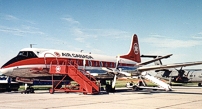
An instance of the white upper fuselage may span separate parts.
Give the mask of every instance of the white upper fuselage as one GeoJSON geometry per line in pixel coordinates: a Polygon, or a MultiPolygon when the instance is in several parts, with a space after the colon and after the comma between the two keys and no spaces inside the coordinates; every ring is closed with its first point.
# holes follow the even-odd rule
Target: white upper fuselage
{"type": "MultiPolygon", "coordinates": [[[[117,56],[110,56],[95,54],[90,54],[81,52],[77,52],[61,50],[46,49],[32,48],[25,48],[19,51],[33,51],[38,57],[39,58],[49,58],[53,57],[53,58],[57,57],[58,58],[75,59],[77,60],[78,59],[95,61],[104,62],[114,62],[114,64],[117,60],[117,56]]],[[[123,59],[123,58],[119,60],[120,63],[131,64],[135,65],[136,63],[137,62],[133,61],[127,59],[123,59]]]]}
{"type": "MultiPolygon", "coordinates": [[[[19,54],[15,57],[27,57],[24,59],[12,59],[3,66],[2,65],[1,71],[3,74],[10,73],[16,68],[45,68],[49,67],[50,64],[52,60],[75,60],[78,62],[79,68],[81,68],[85,67],[85,69],[101,69],[102,67],[115,68],[116,64],[117,58],[116,56],[109,56],[94,54],[88,54],[86,53],[69,51],[61,50],[42,49],[38,48],[25,48],[21,50],[20,50],[19,54]],[[29,58],[30,54],[31,54],[32,57],[34,55],[30,53],[33,52],[37,57],[31,58],[29,58]]],[[[135,67],[136,63],[136,62],[131,60],[120,58],[119,61],[119,66],[126,67],[135,67]]]]}

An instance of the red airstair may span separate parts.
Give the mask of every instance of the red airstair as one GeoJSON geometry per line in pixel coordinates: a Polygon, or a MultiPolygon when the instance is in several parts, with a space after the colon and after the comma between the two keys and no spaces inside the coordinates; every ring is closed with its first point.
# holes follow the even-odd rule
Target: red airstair
{"type": "Polygon", "coordinates": [[[91,75],[85,71],[84,70],[80,71],[78,68],[78,63],[77,65],[76,61],[58,60],[53,60],[50,65],[50,68],[49,73],[52,74],[52,88],[48,91],[52,94],[56,91],[73,92],[82,92],[84,94],[98,94],[100,90],[99,85],[99,84],[95,78],[91,75]],[[65,84],[65,86],[61,88],[58,88],[59,85],[64,81],[66,77],[69,77],[79,85],[73,86],[70,84],[65,84]],[[60,75],[64,77],[55,85],[54,86],[55,81],[54,79],[54,75],[60,75]],[[56,61],[57,63],[53,62],[56,61]]]}

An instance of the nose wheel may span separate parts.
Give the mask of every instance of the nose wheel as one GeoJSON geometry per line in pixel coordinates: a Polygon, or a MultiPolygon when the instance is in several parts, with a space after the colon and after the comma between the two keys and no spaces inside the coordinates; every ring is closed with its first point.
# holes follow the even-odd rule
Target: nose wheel
{"type": "Polygon", "coordinates": [[[27,89],[21,92],[21,94],[25,93],[23,94],[35,93],[34,90],[34,88],[32,87],[28,87],[27,89]]]}

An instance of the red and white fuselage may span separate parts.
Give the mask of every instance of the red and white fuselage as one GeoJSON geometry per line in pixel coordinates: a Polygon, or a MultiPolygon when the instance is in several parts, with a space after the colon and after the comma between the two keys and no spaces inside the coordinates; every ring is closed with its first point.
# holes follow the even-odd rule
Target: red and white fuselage
{"type": "MultiPolygon", "coordinates": [[[[6,63],[2,66],[0,71],[4,74],[10,76],[8,75],[12,73],[14,69],[40,69],[49,68],[50,65],[53,60],[57,60],[58,61],[63,60],[72,61],[76,61],[79,67],[79,69],[85,68],[86,69],[95,69],[100,70],[104,67],[111,68],[116,68],[117,56],[109,56],[94,54],[90,54],[81,52],[77,52],[61,50],[42,49],[38,48],[25,48],[21,50],[20,51],[17,56],[12,59],[6,63]]],[[[140,54],[137,36],[135,34],[132,38],[131,47],[128,54],[120,56],[119,62],[119,66],[129,67],[133,67],[138,63],[136,62],[140,62],[140,54]]]]}

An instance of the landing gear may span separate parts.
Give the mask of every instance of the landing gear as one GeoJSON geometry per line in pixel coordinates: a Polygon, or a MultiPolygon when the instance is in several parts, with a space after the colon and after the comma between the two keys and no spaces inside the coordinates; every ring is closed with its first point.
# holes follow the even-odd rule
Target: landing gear
{"type": "Polygon", "coordinates": [[[134,87],[132,87],[134,91],[142,90],[142,88],[140,88],[141,86],[146,87],[147,85],[143,79],[141,77],[140,80],[136,83],[138,84],[133,84],[132,82],[133,86],[134,87]]]}
{"type": "Polygon", "coordinates": [[[202,85],[201,83],[198,83],[198,86],[201,87],[202,85]]]}
{"type": "Polygon", "coordinates": [[[24,94],[34,93],[34,88],[32,87],[29,88],[29,86],[26,90],[21,92],[21,94],[25,93],[24,94]]]}
{"type": "Polygon", "coordinates": [[[21,94],[22,94],[25,93],[23,94],[35,93],[34,90],[34,88],[30,86],[25,89],[27,90],[22,91],[21,94]]]}
{"type": "Polygon", "coordinates": [[[135,85],[132,87],[134,91],[138,91],[139,89],[139,87],[138,87],[135,85]]]}
{"type": "Polygon", "coordinates": [[[8,84],[6,90],[7,92],[11,92],[10,84],[8,84]]]}
{"type": "Polygon", "coordinates": [[[113,82],[112,80],[108,80],[110,81],[106,82],[106,92],[109,93],[109,92],[114,93],[116,90],[114,85],[114,87],[112,86],[113,82]]]}
{"type": "Polygon", "coordinates": [[[112,85],[108,85],[107,83],[106,88],[106,92],[113,92],[114,94],[115,90],[115,87],[113,88],[112,89],[112,85]]]}

